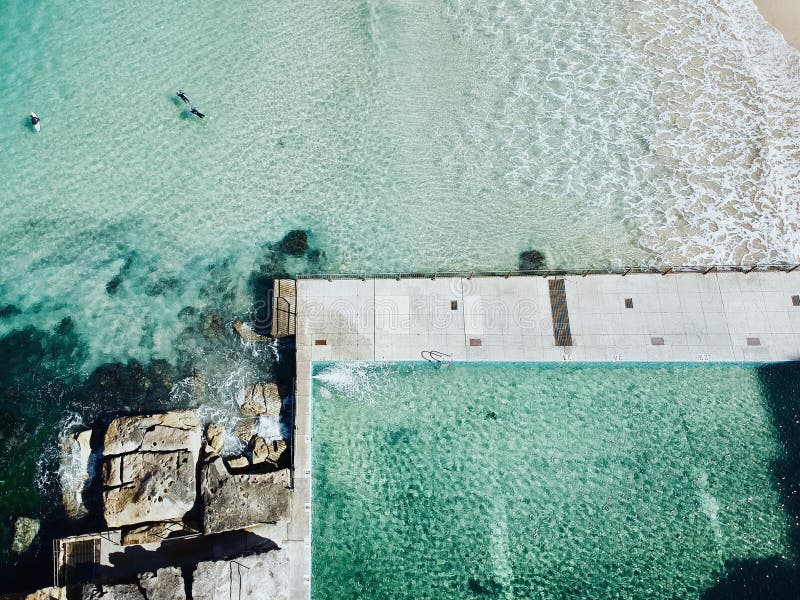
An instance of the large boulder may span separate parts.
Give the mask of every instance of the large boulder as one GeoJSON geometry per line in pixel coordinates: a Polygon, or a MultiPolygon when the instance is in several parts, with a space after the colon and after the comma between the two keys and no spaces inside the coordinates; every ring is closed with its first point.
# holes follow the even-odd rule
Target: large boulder
{"type": "Polygon", "coordinates": [[[21,554],[28,550],[31,545],[38,534],[40,527],[40,520],[26,517],[18,517],[14,523],[14,530],[11,549],[15,554],[21,554]]]}
{"type": "Polygon", "coordinates": [[[181,519],[194,505],[196,493],[195,459],[191,452],[185,451],[170,452],[143,452],[111,457],[104,466],[104,516],[109,527],[114,528],[140,523],[181,519]]]}
{"type": "Polygon", "coordinates": [[[288,517],[290,509],[290,477],[289,470],[285,469],[264,474],[232,474],[228,472],[221,458],[215,458],[203,466],[201,478],[201,489],[203,504],[203,525],[205,533],[212,533],[243,528],[254,524],[275,522],[288,517]]]}
{"type": "Polygon", "coordinates": [[[41,589],[26,595],[24,600],[67,600],[67,595],[66,588],[60,587],[50,587],[41,589]]]}
{"type": "Polygon", "coordinates": [[[191,411],[175,411],[166,413],[151,415],[121,417],[113,420],[106,431],[103,453],[107,456],[130,453],[136,451],[149,452],[162,452],[178,450],[188,450],[198,457],[201,441],[201,424],[195,412],[191,411]]]}
{"type": "Polygon", "coordinates": [[[82,495],[84,490],[92,475],[93,467],[93,460],[90,442],[92,433],[91,429],[67,435],[61,440],[62,452],[62,458],[59,473],[62,490],[63,504],[68,515],[73,518],[83,516],[86,512],[82,495]]]}
{"type": "Polygon", "coordinates": [[[138,584],[119,584],[115,585],[87,584],[82,587],[81,600],[186,600],[185,585],[180,569],[175,567],[165,567],[154,573],[146,573],[138,575],[138,584]]]}
{"type": "Polygon", "coordinates": [[[264,553],[237,558],[231,561],[210,561],[198,563],[194,571],[192,585],[192,600],[219,600],[233,598],[275,600],[289,600],[289,559],[287,553],[281,548],[264,553]]]}
{"type": "Polygon", "coordinates": [[[186,600],[186,595],[183,577],[179,568],[173,567],[159,569],[156,573],[147,573],[139,575],[139,582],[140,586],[144,591],[147,600],[186,600]]]}
{"type": "Polygon", "coordinates": [[[279,462],[283,454],[289,446],[285,440],[273,440],[268,442],[259,436],[255,436],[252,451],[252,464],[257,465],[262,464],[277,468],[279,462]]]}
{"type": "Polygon", "coordinates": [[[109,425],[105,438],[105,450],[106,460],[103,466],[103,486],[104,516],[109,527],[115,528],[149,522],[179,520],[193,507],[196,495],[196,468],[201,442],[201,424],[196,414],[190,411],[177,411],[164,414],[117,418],[109,425]]]}
{"type": "Polygon", "coordinates": [[[148,600],[142,593],[137,585],[133,584],[105,585],[95,584],[88,584],[83,586],[81,594],[81,600],[148,600]]]}
{"type": "Polygon", "coordinates": [[[218,454],[223,450],[226,435],[224,427],[217,423],[210,423],[206,429],[205,435],[207,447],[207,452],[210,454],[218,454]]]}
{"type": "Polygon", "coordinates": [[[130,545],[138,545],[163,541],[168,538],[189,534],[195,531],[182,522],[162,522],[137,527],[124,531],[121,535],[121,543],[123,546],[130,545]]]}
{"type": "Polygon", "coordinates": [[[270,382],[249,385],[240,392],[238,402],[242,416],[249,417],[253,417],[265,414],[276,416],[280,414],[282,406],[282,402],[277,384],[270,382]]]}

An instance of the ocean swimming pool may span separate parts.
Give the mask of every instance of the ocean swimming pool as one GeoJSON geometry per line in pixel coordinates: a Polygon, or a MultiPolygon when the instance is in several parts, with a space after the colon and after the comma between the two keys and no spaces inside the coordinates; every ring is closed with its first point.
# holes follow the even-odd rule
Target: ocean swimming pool
{"type": "Polygon", "coordinates": [[[443,370],[419,363],[334,363],[314,365],[313,418],[313,598],[620,598],[646,595],[654,598],[707,597],[777,584],[784,592],[795,593],[797,548],[795,520],[798,473],[789,456],[797,450],[797,365],[608,365],[456,364],[443,370]]]}

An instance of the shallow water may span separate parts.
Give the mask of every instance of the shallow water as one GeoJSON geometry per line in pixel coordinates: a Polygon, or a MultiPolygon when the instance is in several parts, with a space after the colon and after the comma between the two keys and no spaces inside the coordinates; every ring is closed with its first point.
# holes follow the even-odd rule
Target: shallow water
{"type": "Polygon", "coordinates": [[[776,369],[738,366],[456,365],[440,369],[422,364],[315,365],[313,472],[313,598],[634,598],[646,591],[650,598],[743,597],[742,581],[749,585],[750,597],[796,597],[798,552],[795,519],[798,470],[783,468],[800,439],[790,423],[797,416],[797,366],[776,369]]]}
{"type": "Polygon", "coordinates": [[[515,268],[520,251],[538,248],[553,267],[663,262],[798,260],[798,54],[766,27],[748,0],[639,2],[635,0],[338,0],[295,3],[243,1],[230,6],[210,2],[128,3],[4,0],[0,5],[0,401],[9,430],[27,432],[0,442],[0,535],[15,514],[49,513],[57,496],[58,434],[119,412],[188,405],[185,380],[195,368],[205,374],[208,413],[227,419],[240,385],[269,376],[276,367],[270,349],[257,356],[237,342],[226,324],[258,313],[272,275],[283,272],[360,271],[515,268]],[[291,256],[278,242],[295,228],[309,231],[310,247],[304,256],[291,256]],[[174,94],[181,87],[209,118],[197,121],[174,94]],[[25,117],[32,110],[42,118],[42,132],[33,133],[25,117]]]}

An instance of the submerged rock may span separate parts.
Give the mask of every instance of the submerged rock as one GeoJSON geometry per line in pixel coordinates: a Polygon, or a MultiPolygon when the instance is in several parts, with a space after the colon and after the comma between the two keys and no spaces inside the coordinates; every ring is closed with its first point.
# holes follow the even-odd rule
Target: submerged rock
{"type": "Polygon", "coordinates": [[[107,458],[103,466],[103,494],[104,516],[109,527],[115,528],[147,522],[180,520],[194,505],[196,494],[196,469],[201,441],[201,425],[195,413],[190,411],[176,411],[169,413],[131,417],[121,417],[111,422],[106,433],[104,451],[107,458]]]}
{"type": "Polygon", "coordinates": [[[249,385],[240,392],[238,402],[242,416],[249,417],[254,417],[262,414],[275,415],[279,415],[282,407],[282,402],[277,384],[270,382],[249,385]]]}
{"type": "Polygon", "coordinates": [[[546,258],[543,253],[536,250],[531,250],[520,253],[518,266],[519,270],[540,270],[546,268],[546,258]]]}
{"type": "Polygon", "coordinates": [[[276,549],[265,553],[237,558],[233,561],[208,561],[198,563],[193,573],[191,595],[193,600],[217,600],[231,598],[277,600],[289,600],[289,557],[285,550],[276,549]]]}
{"type": "Polygon", "coordinates": [[[16,554],[21,554],[28,550],[38,534],[40,527],[40,520],[26,517],[18,517],[14,523],[14,530],[11,550],[16,554]]]}
{"type": "Polygon", "coordinates": [[[203,505],[203,525],[205,533],[212,533],[243,528],[254,524],[275,522],[288,517],[290,505],[290,479],[289,470],[285,469],[265,474],[229,474],[221,458],[216,458],[203,466],[201,478],[201,489],[203,505]]]}
{"type": "Polygon", "coordinates": [[[278,246],[279,251],[290,256],[300,257],[304,255],[308,248],[308,235],[306,231],[302,230],[292,230],[287,233],[279,243],[278,246]]]}
{"type": "Polygon", "coordinates": [[[223,328],[223,321],[221,317],[214,313],[206,313],[202,315],[201,322],[201,331],[206,338],[213,339],[217,339],[221,336],[223,328]]]}
{"type": "Polygon", "coordinates": [[[13,304],[7,304],[3,305],[0,305],[0,318],[6,318],[20,314],[21,314],[21,310],[13,304]]]}

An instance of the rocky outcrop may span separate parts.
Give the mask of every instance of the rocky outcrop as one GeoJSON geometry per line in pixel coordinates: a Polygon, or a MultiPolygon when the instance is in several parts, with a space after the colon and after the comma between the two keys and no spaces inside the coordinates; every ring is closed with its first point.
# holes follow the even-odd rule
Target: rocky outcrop
{"type": "Polygon", "coordinates": [[[62,452],[62,458],[59,473],[62,490],[63,505],[68,516],[74,518],[82,516],[86,513],[82,495],[84,490],[92,475],[93,467],[93,460],[90,442],[92,433],[91,429],[67,435],[61,440],[62,452]]]}
{"type": "Polygon", "coordinates": [[[264,335],[258,333],[248,325],[240,321],[234,321],[233,326],[234,331],[237,333],[243,342],[249,343],[253,342],[260,343],[273,341],[271,337],[264,335]]]}
{"type": "Polygon", "coordinates": [[[147,600],[186,600],[186,595],[183,577],[179,568],[174,567],[161,568],[157,572],[143,574],[139,576],[139,582],[140,586],[144,592],[147,600]]]}
{"type": "Polygon", "coordinates": [[[67,600],[67,595],[66,588],[60,587],[47,587],[49,588],[40,589],[25,596],[25,600],[67,600]]]}
{"type": "Polygon", "coordinates": [[[21,554],[28,550],[31,545],[38,534],[40,528],[40,524],[39,520],[25,517],[18,517],[14,523],[14,530],[11,549],[15,554],[21,554]]]}
{"type": "Polygon", "coordinates": [[[201,477],[201,489],[203,504],[203,525],[205,533],[211,533],[242,528],[253,524],[274,522],[288,517],[290,508],[290,479],[289,470],[285,469],[265,474],[230,474],[221,459],[217,457],[204,465],[201,477]]]}
{"type": "Polygon", "coordinates": [[[211,423],[206,429],[205,435],[208,453],[219,454],[222,450],[224,446],[225,436],[225,431],[223,427],[216,423],[211,423]]]}
{"type": "Polygon", "coordinates": [[[258,425],[258,418],[249,418],[247,419],[242,419],[236,423],[234,432],[237,438],[246,443],[249,443],[254,435],[258,425]]]}
{"type": "Polygon", "coordinates": [[[138,583],[110,585],[92,584],[84,585],[81,592],[81,600],[186,600],[184,581],[180,569],[173,567],[161,568],[156,572],[139,575],[138,583]]]}
{"type": "Polygon", "coordinates": [[[264,414],[277,416],[281,413],[282,402],[277,384],[270,382],[250,385],[240,392],[238,402],[242,416],[249,417],[254,417],[264,414]]]}
{"type": "Polygon", "coordinates": [[[104,452],[105,456],[124,454],[138,451],[147,452],[163,452],[179,450],[186,450],[198,456],[201,440],[201,426],[197,415],[192,411],[174,411],[166,413],[152,415],[121,417],[113,420],[107,430],[104,443],[104,452]]]}
{"type": "Polygon", "coordinates": [[[183,535],[194,532],[191,528],[180,522],[164,522],[134,528],[126,531],[121,534],[121,545],[135,545],[159,542],[171,537],[183,535]]]}
{"type": "Polygon", "coordinates": [[[103,486],[104,516],[109,527],[116,528],[148,522],[180,520],[194,505],[196,493],[196,467],[201,441],[201,426],[196,414],[187,410],[156,415],[117,418],[109,425],[105,438],[106,461],[103,466],[103,486]]]}
{"type": "Polygon", "coordinates": [[[136,584],[104,585],[92,584],[82,586],[81,600],[147,600],[136,584]]]}
{"type": "Polygon", "coordinates": [[[255,436],[252,450],[252,465],[267,465],[276,468],[283,454],[287,449],[288,445],[285,440],[274,440],[269,442],[265,441],[261,436],[255,436]]]}
{"type": "Polygon", "coordinates": [[[289,561],[287,553],[280,548],[266,553],[237,558],[233,561],[214,561],[202,562],[197,565],[193,575],[192,600],[216,600],[232,598],[246,598],[270,600],[289,600],[289,561]]]}

